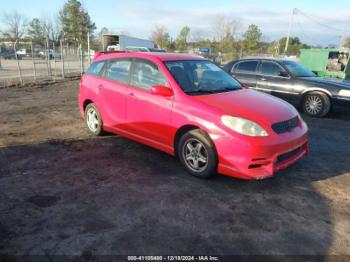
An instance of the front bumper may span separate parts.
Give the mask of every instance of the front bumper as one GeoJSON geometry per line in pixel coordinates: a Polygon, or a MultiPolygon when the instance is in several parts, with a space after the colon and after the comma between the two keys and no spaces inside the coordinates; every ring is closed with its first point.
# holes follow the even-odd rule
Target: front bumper
{"type": "Polygon", "coordinates": [[[236,141],[227,141],[227,139],[222,139],[222,141],[216,140],[215,143],[219,156],[218,173],[243,179],[262,179],[271,177],[278,171],[286,168],[296,162],[303,157],[308,154],[308,144],[307,127],[305,123],[302,123],[301,125],[290,132],[261,139],[257,138],[249,138],[242,141],[234,140],[236,141]]]}
{"type": "Polygon", "coordinates": [[[335,96],[332,98],[332,102],[333,106],[339,107],[343,107],[348,108],[350,107],[350,97],[335,96]]]}

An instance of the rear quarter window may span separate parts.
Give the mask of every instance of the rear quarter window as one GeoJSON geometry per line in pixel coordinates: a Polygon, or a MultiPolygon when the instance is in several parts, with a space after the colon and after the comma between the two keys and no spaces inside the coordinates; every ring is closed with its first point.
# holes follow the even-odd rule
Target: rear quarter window
{"type": "Polygon", "coordinates": [[[127,84],[129,80],[129,73],[131,65],[131,59],[127,58],[123,58],[121,59],[117,59],[109,61],[106,72],[105,74],[107,78],[124,84],[127,84]]]}
{"type": "Polygon", "coordinates": [[[99,61],[101,62],[95,62],[91,64],[87,70],[87,74],[88,72],[89,74],[99,76],[105,63],[104,61],[99,61]]]}
{"type": "Polygon", "coordinates": [[[240,62],[234,66],[234,72],[239,73],[245,73],[256,74],[257,69],[258,61],[243,61],[245,62],[240,62]]]}

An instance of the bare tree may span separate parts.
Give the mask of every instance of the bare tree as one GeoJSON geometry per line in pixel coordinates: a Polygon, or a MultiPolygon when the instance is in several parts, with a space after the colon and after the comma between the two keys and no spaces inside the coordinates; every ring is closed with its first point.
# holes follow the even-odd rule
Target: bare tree
{"type": "Polygon", "coordinates": [[[238,30],[242,25],[243,24],[239,21],[234,19],[230,19],[226,17],[222,14],[218,14],[215,18],[214,20],[213,27],[213,32],[216,39],[219,42],[229,35],[235,36],[238,30]]]}
{"type": "Polygon", "coordinates": [[[206,33],[208,32],[202,29],[193,29],[195,30],[191,30],[189,37],[189,41],[194,42],[200,42],[210,38],[210,37],[211,36],[206,33]]]}
{"type": "Polygon", "coordinates": [[[150,38],[161,48],[169,48],[171,40],[169,34],[164,26],[156,25],[154,30],[152,31],[151,36],[150,38]]]}
{"type": "Polygon", "coordinates": [[[242,25],[240,21],[232,19],[226,17],[222,14],[218,14],[214,19],[213,28],[214,37],[218,44],[219,51],[224,52],[233,52],[234,50],[235,35],[236,35],[238,30],[241,26],[242,25]]]}
{"type": "Polygon", "coordinates": [[[9,13],[8,12],[4,12],[1,17],[1,20],[4,26],[4,30],[1,30],[1,35],[2,33],[3,37],[9,40],[14,43],[18,42],[25,34],[27,25],[27,19],[21,14],[16,11],[13,11],[9,13]]]}
{"type": "Polygon", "coordinates": [[[41,18],[41,22],[43,29],[43,30],[45,37],[57,44],[62,36],[62,28],[58,15],[51,16],[45,15],[41,18]]]}
{"type": "Polygon", "coordinates": [[[344,41],[343,39],[342,47],[349,48],[350,48],[350,37],[347,37],[344,41]]]}

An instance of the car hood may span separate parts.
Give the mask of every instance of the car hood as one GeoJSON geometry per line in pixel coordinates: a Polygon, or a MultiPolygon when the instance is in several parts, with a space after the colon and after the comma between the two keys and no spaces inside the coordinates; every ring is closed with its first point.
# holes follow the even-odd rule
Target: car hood
{"type": "Polygon", "coordinates": [[[224,114],[248,119],[258,123],[269,126],[273,123],[289,120],[298,114],[294,107],[288,103],[280,99],[264,93],[248,89],[241,89],[235,91],[204,95],[194,96],[194,98],[204,103],[220,110],[224,114]]]}
{"type": "Polygon", "coordinates": [[[349,89],[350,91],[350,81],[342,80],[329,79],[318,77],[298,77],[298,79],[304,82],[312,83],[318,85],[327,86],[331,86],[340,88],[345,89],[349,89]]]}

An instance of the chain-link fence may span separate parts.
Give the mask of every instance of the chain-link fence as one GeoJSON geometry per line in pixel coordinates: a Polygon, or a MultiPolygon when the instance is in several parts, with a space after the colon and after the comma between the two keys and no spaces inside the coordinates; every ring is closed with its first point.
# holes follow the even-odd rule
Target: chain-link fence
{"type": "Polygon", "coordinates": [[[36,83],[51,80],[57,80],[81,75],[87,68],[90,65],[92,57],[94,54],[86,48],[81,48],[81,44],[70,45],[61,40],[58,44],[44,39],[42,42],[23,42],[11,44],[5,48],[1,48],[0,57],[0,87],[4,87],[14,85],[22,85],[28,83],[36,83]]]}

